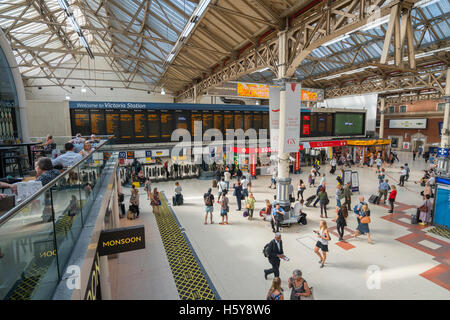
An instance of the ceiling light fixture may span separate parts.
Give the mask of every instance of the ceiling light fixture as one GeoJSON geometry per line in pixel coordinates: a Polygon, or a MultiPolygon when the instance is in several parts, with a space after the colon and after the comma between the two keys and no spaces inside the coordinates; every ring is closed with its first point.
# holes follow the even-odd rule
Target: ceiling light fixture
{"type": "Polygon", "coordinates": [[[163,87],[161,90],[161,95],[165,95],[165,91],[163,87]]]}
{"type": "Polygon", "coordinates": [[[86,93],[87,91],[85,87],[82,87],[81,90],[82,93],[86,93]]]}
{"type": "Polygon", "coordinates": [[[63,9],[72,27],[77,34],[81,44],[87,51],[90,58],[94,60],[94,56],[90,48],[88,43],[85,38],[83,33],[79,26],[69,5],[67,1],[68,0],[58,0],[59,6],[60,4],[61,9],[63,9]]]}

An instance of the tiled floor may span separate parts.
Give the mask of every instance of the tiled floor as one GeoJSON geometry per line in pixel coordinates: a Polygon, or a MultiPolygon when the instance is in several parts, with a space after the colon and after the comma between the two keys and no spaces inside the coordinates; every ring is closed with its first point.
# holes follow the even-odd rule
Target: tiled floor
{"type": "MultiPolygon", "coordinates": [[[[415,183],[420,177],[424,161],[414,163],[409,159],[412,170],[410,181],[405,183],[408,189],[400,187],[394,214],[388,214],[388,206],[370,204],[372,222],[370,228],[373,244],[368,244],[366,235],[354,239],[350,237],[357,225],[355,216],[351,211],[343,242],[339,242],[336,230],[334,209],[336,181],[334,176],[330,175],[328,165],[320,171],[327,174],[327,191],[331,200],[327,222],[330,229],[331,237],[325,268],[319,269],[318,258],[313,251],[317,239],[312,231],[319,229],[320,208],[305,208],[308,221],[307,225],[294,225],[283,230],[282,235],[285,253],[291,261],[281,261],[280,272],[283,288],[288,292],[287,281],[294,269],[301,269],[305,278],[315,289],[315,299],[449,299],[450,273],[449,269],[450,243],[426,231],[426,227],[410,224],[410,215],[421,202],[420,185],[415,183]],[[380,284],[377,290],[367,284],[375,279],[380,284]]],[[[257,213],[264,205],[264,199],[273,199],[274,190],[268,188],[270,177],[258,177],[253,183],[253,192],[257,201],[254,219],[250,221],[237,211],[235,199],[230,195],[229,225],[219,225],[219,208],[215,204],[214,225],[204,225],[204,208],[202,196],[211,185],[211,181],[181,180],[185,202],[184,206],[174,207],[174,211],[201,262],[222,299],[264,299],[272,281],[263,278],[263,270],[270,266],[262,251],[263,246],[274,237],[269,223],[264,221],[257,213]]],[[[177,293],[153,214],[145,196],[141,195],[141,217],[134,221],[122,220],[123,224],[145,224],[148,235],[148,249],[120,255],[111,270],[113,280],[114,298],[137,299],[176,299],[177,293]]],[[[360,194],[367,198],[377,190],[377,180],[374,168],[352,168],[358,171],[361,190],[352,196],[352,205],[356,204],[360,194]]],[[[169,199],[173,196],[174,182],[157,183],[158,190],[163,190],[169,199]]],[[[387,169],[387,173],[395,179],[399,174],[399,163],[387,169]]],[[[300,178],[306,181],[307,172],[300,175],[291,175],[295,188],[300,178]]],[[[304,194],[305,198],[315,193],[315,188],[308,188],[304,194]]],[[[217,188],[212,191],[217,196],[217,188]]],[[[401,157],[402,163],[408,160],[401,157]]]]}

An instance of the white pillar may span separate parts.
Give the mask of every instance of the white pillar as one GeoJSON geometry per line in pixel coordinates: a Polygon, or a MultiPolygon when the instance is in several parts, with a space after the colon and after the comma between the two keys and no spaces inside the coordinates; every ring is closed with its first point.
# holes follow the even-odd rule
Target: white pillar
{"type": "Polygon", "coordinates": [[[444,119],[442,131],[441,144],[441,148],[449,148],[450,146],[450,123],[449,119],[450,115],[450,68],[448,68],[447,71],[446,79],[445,96],[445,104],[444,119]]]}
{"type": "Polygon", "coordinates": [[[279,38],[279,54],[278,77],[281,86],[280,95],[280,107],[279,130],[278,153],[278,167],[277,190],[277,200],[282,207],[289,207],[290,205],[288,194],[288,187],[291,181],[289,177],[289,153],[281,153],[281,148],[284,143],[285,138],[286,118],[286,88],[285,81],[287,62],[287,31],[283,31],[278,34],[279,38]]]}
{"type": "Polygon", "coordinates": [[[384,138],[384,130],[385,106],[385,97],[381,98],[381,107],[380,120],[379,137],[380,139],[384,138]]]}

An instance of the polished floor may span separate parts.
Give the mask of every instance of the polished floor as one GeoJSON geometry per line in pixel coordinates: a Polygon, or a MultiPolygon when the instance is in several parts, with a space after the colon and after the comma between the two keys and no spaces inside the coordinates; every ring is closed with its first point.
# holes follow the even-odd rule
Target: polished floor
{"type": "MultiPolygon", "coordinates": [[[[421,170],[427,166],[422,158],[413,162],[410,155],[403,153],[392,168],[386,167],[389,181],[398,183],[400,164],[408,162],[412,170],[409,181],[404,188],[400,187],[394,214],[388,214],[387,206],[370,204],[372,222],[370,228],[373,244],[368,244],[366,235],[350,240],[349,236],[357,226],[356,218],[350,213],[344,242],[339,242],[334,220],[336,177],[329,174],[329,166],[324,166],[321,171],[326,173],[327,189],[330,199],[327,221],[332,237],[325,267],[319,269],[318,258],[313,251],[316,237],[312,230],[318,230],[320,219],[320,209],[311,207],[305,209],[308,221],[306,226],[294,225],[282,231],[284,250],[290,261],[281,261],[280,274],[287,298],[289,294],[287,281],[294,269],[300,269],[309,285],[313,287],[315,299],[450,299],[450,239],[428,231],[432,228],[410,224],[410,215],[422,201],[420,184],[413,183],[421,177],[421,170]]],[[[215,205],[214,224],[203,225],[205,213],[202,196],[211,185],[211,181],[189,180],[180,180],[185,200],[185,205],[173,207],[173,212],[190,243],[204,270],[221,299],[264,299],[271,284],[272,275],[265,281],[263,269],[271,267],[262,253],[262,247],[274,237],[269,223],[264,221],[257,213],[264,205],[264,199],[273,199],[275,190],[268,188],[270,177],[258,177],[253,183],[252,191],[257,201],[254,219],[250,220],[242,216],[242,211],[238,212],[235,199],[230,195],[229,225],[220,225],[219,206],[215,205]]],[[[174,277],[164,247],[155,217],[141,188],[141,216],[135,220],[121,219],[122,226],[145,224],[146,230],[146,249],[138,251],[119,254],[117,258],[110,260],[110,278],[114,299],[180,299],[174,277]]],[[[353,168],[359,173],[360,191],[352,196],[352,206],[357,203],[360,195],[368,199],[371,194],[375,193],[378,185],[375,168],[353,168]]],[[[170,200],[173,194],[173,182],[155,184],[170,200]]],[[[301,175],[291,175],[295,187],[301,177],[306,182],[307,174],[305,169],[301,175]]],[[[316,188],[309,188],[304,192],[305,197],[314,194],[316,188]]],[[[212,191],[217,197],[217,188],[212,191]]]]}

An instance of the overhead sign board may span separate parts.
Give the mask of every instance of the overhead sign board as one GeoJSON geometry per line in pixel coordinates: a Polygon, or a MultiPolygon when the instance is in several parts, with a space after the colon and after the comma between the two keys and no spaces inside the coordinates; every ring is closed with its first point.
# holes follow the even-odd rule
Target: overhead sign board
{"type": "Polygon", "coordinates": [[[132,251],[146,248],[145,247],[145,232],[144,225],[139,225],[141,226],[136,226],[102,231],[100,235],[98,246],[98,251],[100,256],[102,256],[124,252],[132,251]]]}
{"type": "Polygon", "coordinates": [[[267,99],[269,98],[269,86],[260,84],[237,83],[237,94],[238,96],[249,97],[267,99]]]}
{"type": "Polygon", "coordinates": [[[426,118],[422,118],[420,119],[391,119],[389,122],[389,128],[394,129],[426,129],[427,127],[427,120],[426,118]]]}
{"type": "Polygon", "coordinates": [[[449,149],[447,148],[438,148],[437,151],[436,156],[442,158],[448,158],[449,156],[449,149]]]}
{"type": "Polygon", "coordinates": [[[287,81],[286,86],[286,94],[285,92],[286,100],[284,119],[285,130],[284,137],[284,141],[279,141],[282,153],[298,152],[300,141],[300,115],[301,101],[300,97],[301,85],[300,83],[288,83],[287,81]]]}

